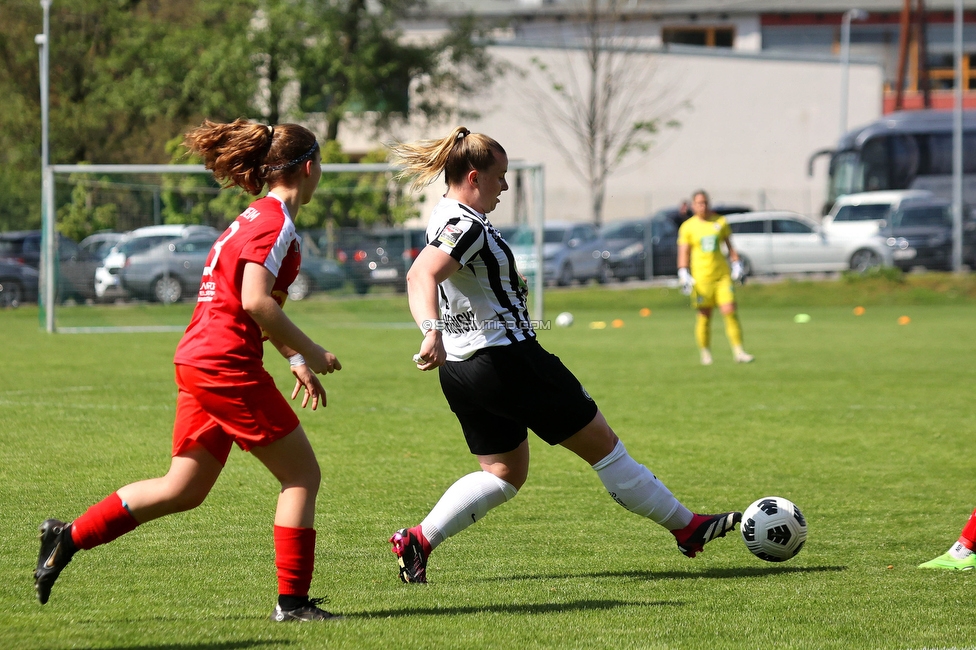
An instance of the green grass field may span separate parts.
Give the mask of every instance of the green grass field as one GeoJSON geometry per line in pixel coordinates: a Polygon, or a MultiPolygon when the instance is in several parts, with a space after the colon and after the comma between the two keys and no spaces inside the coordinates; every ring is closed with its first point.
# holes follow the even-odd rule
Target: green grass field
{"type": "MultiPolygon", "coordinates": [[[[574,327],[540,332],[541,341],[577,374],[635,457],[648,466],[694,511],[742,509],[758,497],[776,494],[795,500],[809,520],[809,539],[801,554],[785,564],[767,564],[750,555],[738,535],[716,541],[694,560],[681,556],[667,531],[616,506],[585,462],[533,439],[530,479],[517,498],[439,548],[429,561],[429,586],[401,585],[387,539],[396,528],[417,523],[456,477],[477,469],[432,373],[419,373],[409,361],[419,342],[402,297],[312,300],[287,307],[295,320],[341,359],[344,370],[326,379],[329,408],[301,414],[326,477],[319,501],[317,563],[312,595],[326,595],[344,621],[284,626],[267,621],[276,593],[271,530],[277,483],[254,458],[235,450],[208,501],[196,510],[147,524],[109,545],[78,554],[59,580],[46,607],[35,602],[32,581],[38,523],[51,515],[70,519],[120,486],[167,470],[175,394],[171,361],[179,333],[49,335],[39,331],[37,308],[0,311],[0,648],[153,648],[207,650],[238,648],[975,648],[976,624],[972,606],[976,575],[920,571],[915,565],[947,550],[976,503],[973,457],[976,296],[974,280],[931,275],[923,280],[749,285],[740,291],[742,322],[754,365],[733,365],[719,319],[714,330],[715,366],[699,367],[692,333],[693,313],[674,289],[558,290],[547,294],[547,318],[567,309],[577,317],[574,327]],[[625,326],[592,331],[587,324],[617,318],[625,326]],[[805,325],[793,321],[801,311],[812,317],[805,325]]],[[[186,321],[190,307],[113,307],[62,309],[58,322],[120,325],[186,321]]],[[[268,355],[281,387],[291,387],[286,363],[268,355]]]]}

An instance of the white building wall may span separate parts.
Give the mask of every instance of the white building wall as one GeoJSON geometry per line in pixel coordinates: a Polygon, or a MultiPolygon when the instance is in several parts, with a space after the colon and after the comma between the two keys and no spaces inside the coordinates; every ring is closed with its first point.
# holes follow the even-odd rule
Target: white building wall
{"type": "MultiPolygon", "coordinates": [[[[644,215],[676,205],[698,187],[709,191],[715,203],[744,203],[758,209],[788,209],[818,218],[826,195],[826,158],[818,160],[813,178],[807,176],[807,160],[816,151],[835,146],[839,136],[840,67],[836,62],[694,53],[695,48],[682,48],[682,54],[650,54],[656,67],[653,80],[641,89],[650,104],[663,87],[677,100],[687,100],[689,108],[676,113],[682,127],[664,135],[645,157],[638,155],[608,181],[603,217],[605,222],[644,215]]],[[[590,196],[582,180],[575,176],[558,150],[545,137],[532,116],[535,111],[518,76],[510,73],[497,81],[487,93],[456,99],[463,110],[480,112],[480,118],[455,120],[437,125],[414,123],[397,128],[394,135],[380,138],[381,142],[443,137],[458,123],[498,139],[512,158],[545,165],[546,220],[589,221],[590,196]]],[[[852,128],[881,116],[882,70],[878,64],[855,63],[851,64],[848,123],[852,128]]],[[[582,53],[523,47],[492,47],[490,55],[524,70],[531,70],[530,59],[537,56],[559,71],[580,64],[582,53]]],[[[358,128],[351,118],[339,133],[345,148],[352,151],[374,149],[380,143],[358,128]]],[[[514,189],[505,195],[492,220],[501,225],[514,222],[514,189]]],[[[439,178],[428,190],[422,222],[445,187],[439,178]]]]}
{"type": "MultiPolygon", "coordinates": [[[[666,136],[650,152],[613,176],[608,184],[603,221],[634,217],[677,204],[697,188],[709,189],[714,202],[742,202],[758,207],[785,209],[818,216],[826,191],[826,162],[816,165],[814,178],[807,178],[807,160],[814,151],[835,145],[839,135],[840,67],[835,63],[692,55],[654,54],[657,67],[654,84],[671,88],[674,96],[688,100],[691,109],[678,112],[681,128],[666,136]]],[[[465,120],[466,127],[495,137],[506,147],[510,158],[545,163],[547,219],[589,220],[587,189],[530,118],[524,88],[513,78],[505,77],[486,96],[461,98],[462,107],[482,111],[480,119],[465,120]]],[[[882,72],[878,65],[851,64],[849,123],[853,127],[881,116],[882,72]]],[[[528,70],[530,57],[540,57],[555,68],[570,69],[566,57],[580,57],[581,53],[513,47],[492,48],[491,55],[528,70]]],[[[655,87],[644,88],[649,98],[655,93],[655,87]]]]}

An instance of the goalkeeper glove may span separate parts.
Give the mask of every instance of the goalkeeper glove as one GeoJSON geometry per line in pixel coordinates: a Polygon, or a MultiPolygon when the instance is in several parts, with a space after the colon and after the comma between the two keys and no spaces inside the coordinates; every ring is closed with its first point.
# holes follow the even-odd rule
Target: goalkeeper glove
{"type": "Polygon", "coordinates": [[[742,264],[740,260],[734,260],[731,264],[731,277],[733,281],[740,281],[743,277],[743,269],[742,264]]]}

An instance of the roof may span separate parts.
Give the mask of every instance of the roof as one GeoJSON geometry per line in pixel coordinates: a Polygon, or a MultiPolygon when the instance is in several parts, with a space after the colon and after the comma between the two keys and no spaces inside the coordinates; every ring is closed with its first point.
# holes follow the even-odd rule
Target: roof
{"type": "MultiPolygon", "coordinates": [[[[952,133],[954,116],[953,111],[937,110],[919,110],[915,111],[902,111],[889,114],[869,124],[860,126],[848,132],[842,139],[840,146],[841,150],[850,149],[862,146],[869,138],[884,134],[915,133],[952,133]]],[[[976,130],[976,111],[963,111],[963,130],[970,132],[976,130]]]]}

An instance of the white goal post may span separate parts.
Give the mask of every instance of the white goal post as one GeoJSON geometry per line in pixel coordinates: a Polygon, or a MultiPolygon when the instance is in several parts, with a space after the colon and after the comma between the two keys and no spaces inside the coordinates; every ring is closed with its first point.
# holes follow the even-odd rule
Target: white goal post
{"type": "MultiPolygon", "coordinates": [[[[62,174],[211,174],[203,165],[103,164],[85,164],[77,165],[55,164],[42,167],[42,233],[39,302],[45,330],[50,333],[58,332],[85,331],[87,328],[58,328],[56,317],[58,286],[58,266],[57,209],[55,197],[55,174],[62,174]]],[[[545,189],[544,168],[542,164],[519,161],[509,161],[509,172],[525,172],[528,177],[524,190],[530,199],[524,207],[525,221],[533,229],[539,272],[533,273],[532,284],[531,317],[536,320],[542,320],[544,279],[541,262],[543,255],[542,247],[545,216],[545,189]]],[[[399,167],[386,163],[322,164],[323,174],[338,173],[395,173],[399,167]]],[[[97,328],[102,332],[114,328],[97,328]]],[[[159,329],[149,326],[147,332],[159,329]]]]}

